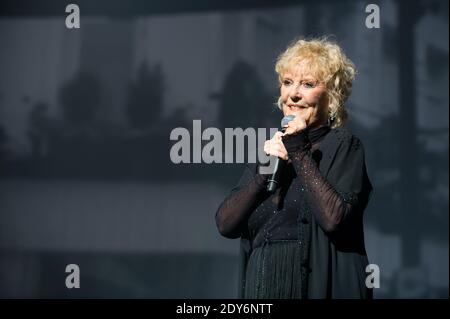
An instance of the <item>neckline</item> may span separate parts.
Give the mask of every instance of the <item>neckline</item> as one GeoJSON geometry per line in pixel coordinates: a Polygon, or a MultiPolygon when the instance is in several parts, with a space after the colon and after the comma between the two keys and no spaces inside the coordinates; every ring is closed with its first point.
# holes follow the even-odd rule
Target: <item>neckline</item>
{"type": "Polygon", "coordinates": [[[331,130],[330,126],[326,125],[324,125],[319,127],[310,129],[307,131],[308,137],[311,143],[314,144],[318,142],[331,130]]]}

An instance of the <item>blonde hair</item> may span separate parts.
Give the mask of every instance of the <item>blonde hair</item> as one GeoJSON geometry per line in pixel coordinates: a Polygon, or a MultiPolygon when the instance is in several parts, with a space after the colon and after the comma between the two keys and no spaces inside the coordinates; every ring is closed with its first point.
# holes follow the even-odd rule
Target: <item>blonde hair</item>
{"type": "MultiPolygon", "coordinates": [[[[302,62],[306,62],[307,71],[326,86],[329,103],[328,119],[331,127],[335,128],[343,125],[347,118],[347,112],[344,106],[345,102],[351,93],[352,85],[356,72],[355,66],[352,61],[348,59],[340,47],[326,38],[315,38],[317,39],[306,40],[300,39],[291,43],[283,53],[279,55],[275,66],[275,70],[278,75],[280,86],[283,74],[298,67],[302,62]]],[[[280,107],[280,102],[277,106],[280,107]]]]}

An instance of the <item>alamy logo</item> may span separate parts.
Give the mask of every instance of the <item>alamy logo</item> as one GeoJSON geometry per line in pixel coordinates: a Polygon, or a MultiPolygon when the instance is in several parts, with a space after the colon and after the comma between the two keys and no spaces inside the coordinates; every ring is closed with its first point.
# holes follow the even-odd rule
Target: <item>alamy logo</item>
{"type": "Polygon", "coordinates": [[[370,289],[376,288],[380,288],[380,270],[378,265],[374,264],[368,264],[365,270],[367,274],[368,272],[369,274],[366,278],[365,283],[366,287],[370,289]]]}
{"type": "MultiPolygon", "coordinates": [[[[267,156],[263,150],[264,143],[267,139],[267,128],[246,128],[245,130],[241,128],[225,128],[225,138],[223,139],[222,133],[218,128],[210,127],[202,131],[201,124],[201,120],[193,120],[192,139],[190,131],[182,127],[175,128],[170,132],[170,141],[178,141],[171,147],[170,154],[170,158],[172,162],[176,164],[185,163],[244,163],[247,154],[247,163],[260,163],[260,174],[268,174],[272,172],[275,164],[275,158],[267,156]],[[209,142],[203,146],[204,141],[209,142]],[[246,140],[248,147],[245,147],[246,140]]],[[[268,135],[273,136],[277,130],[276,128],[271,128],[268,135]]]]}
{"type": "Polygon", "coordinates": [[[67,28],[70,29],[76,28],[76,29],[80,28],[80,10],[78,5],[74,4],[70,4],[66,6],[65,12],[70,14],[65,18],[65,23],[67,28]]]}
{"type": "Polygon", "coordinates": [[[370,13],[366,18],[365,23],[366,27],[370,29],[373,28],[380,28],[380,8],[378,5],[374,4],[369,4],[368,6],[367,4],[365,11],[366,13],[370,13]]]}
{"type": "Polygon", "coordinates": [[[76,288],[80,288],[80,269],[78,265],[76,264],[70,264],[66,266],[65,272],[70,274],[66,277],[65,284],[68,289],[76,288]]]}

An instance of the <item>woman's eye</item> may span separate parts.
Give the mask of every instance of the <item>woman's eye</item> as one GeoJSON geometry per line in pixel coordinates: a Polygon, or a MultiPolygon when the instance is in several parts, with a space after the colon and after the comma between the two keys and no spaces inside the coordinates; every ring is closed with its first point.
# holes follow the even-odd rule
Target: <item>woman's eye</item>
{"type": "Polygon", "coordinates": [[[291,84],[292,82],[288,80],[284,80],[283,83],[283,85],[287,86],[291,84]]]}
{"type": "Polygon", "coordinates": [[[304,82],[303,85],[308,88],[313,88],[315,87],[315,83],[313,82],[304,82]]]}

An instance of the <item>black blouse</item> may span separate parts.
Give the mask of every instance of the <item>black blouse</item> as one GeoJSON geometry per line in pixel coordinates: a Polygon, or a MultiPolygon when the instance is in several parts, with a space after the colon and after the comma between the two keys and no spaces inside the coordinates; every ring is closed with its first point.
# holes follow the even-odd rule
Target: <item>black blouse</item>
{"type": "Polygon", "coordinates": [[[216,222],[221,235],[230,238],[242,238],[247,244],[246,253],[266,242],[277,240],[297,240],[305,246],[302,262],[305,266],[306,280],[312,281],[308,286],[310,297],[365,297],[369,295],[364,286],[365,266],[368,262],[365,250],[362,222],[363,212],[368,202],[372,187],[366,172],[363,148],[359,140],[346,129],[338,129],[330,130],[327,126],[318,129],[283,138],[290,160],[284,171],[280,188],[273,195],[266,192],[266,182],[268,175],[259,175],[257,165],[247,167],[239,183],[221,204],[216,213],[216,222]],[[353,287],[343,287],[342,282],[354,283],[353,287]],[[338,264],[349,265],[347,269],[337,268],[338,264]],[[335,266],[336,273],[332,273],[335,266]]]}
{"type": "Polygon", "coordinates": [[[266,182],[269,175],[256,174],[251,182],[245,187],[241,187],[239,191],[234,192],[223,202],[216,215],[216,221],[222,234],[227,237],[234,238],[246,233],[252,241],[252,248],[260,246],[264,241],[277,240],[291,240],[300,239],[299,226],[310,223],[311,210],[325,232],[333,232],[342,219],[351,211],[354,198],[349,194],[343,194],[333,189],[317,168],[321,153],[317,151],[318,145],[322,139],[330,130],[327,125],[314,130],[306,131],[294,136],[282,137],[290,159],[284,170],[279,189],[273,196],[265,190],[266,182]]]}

